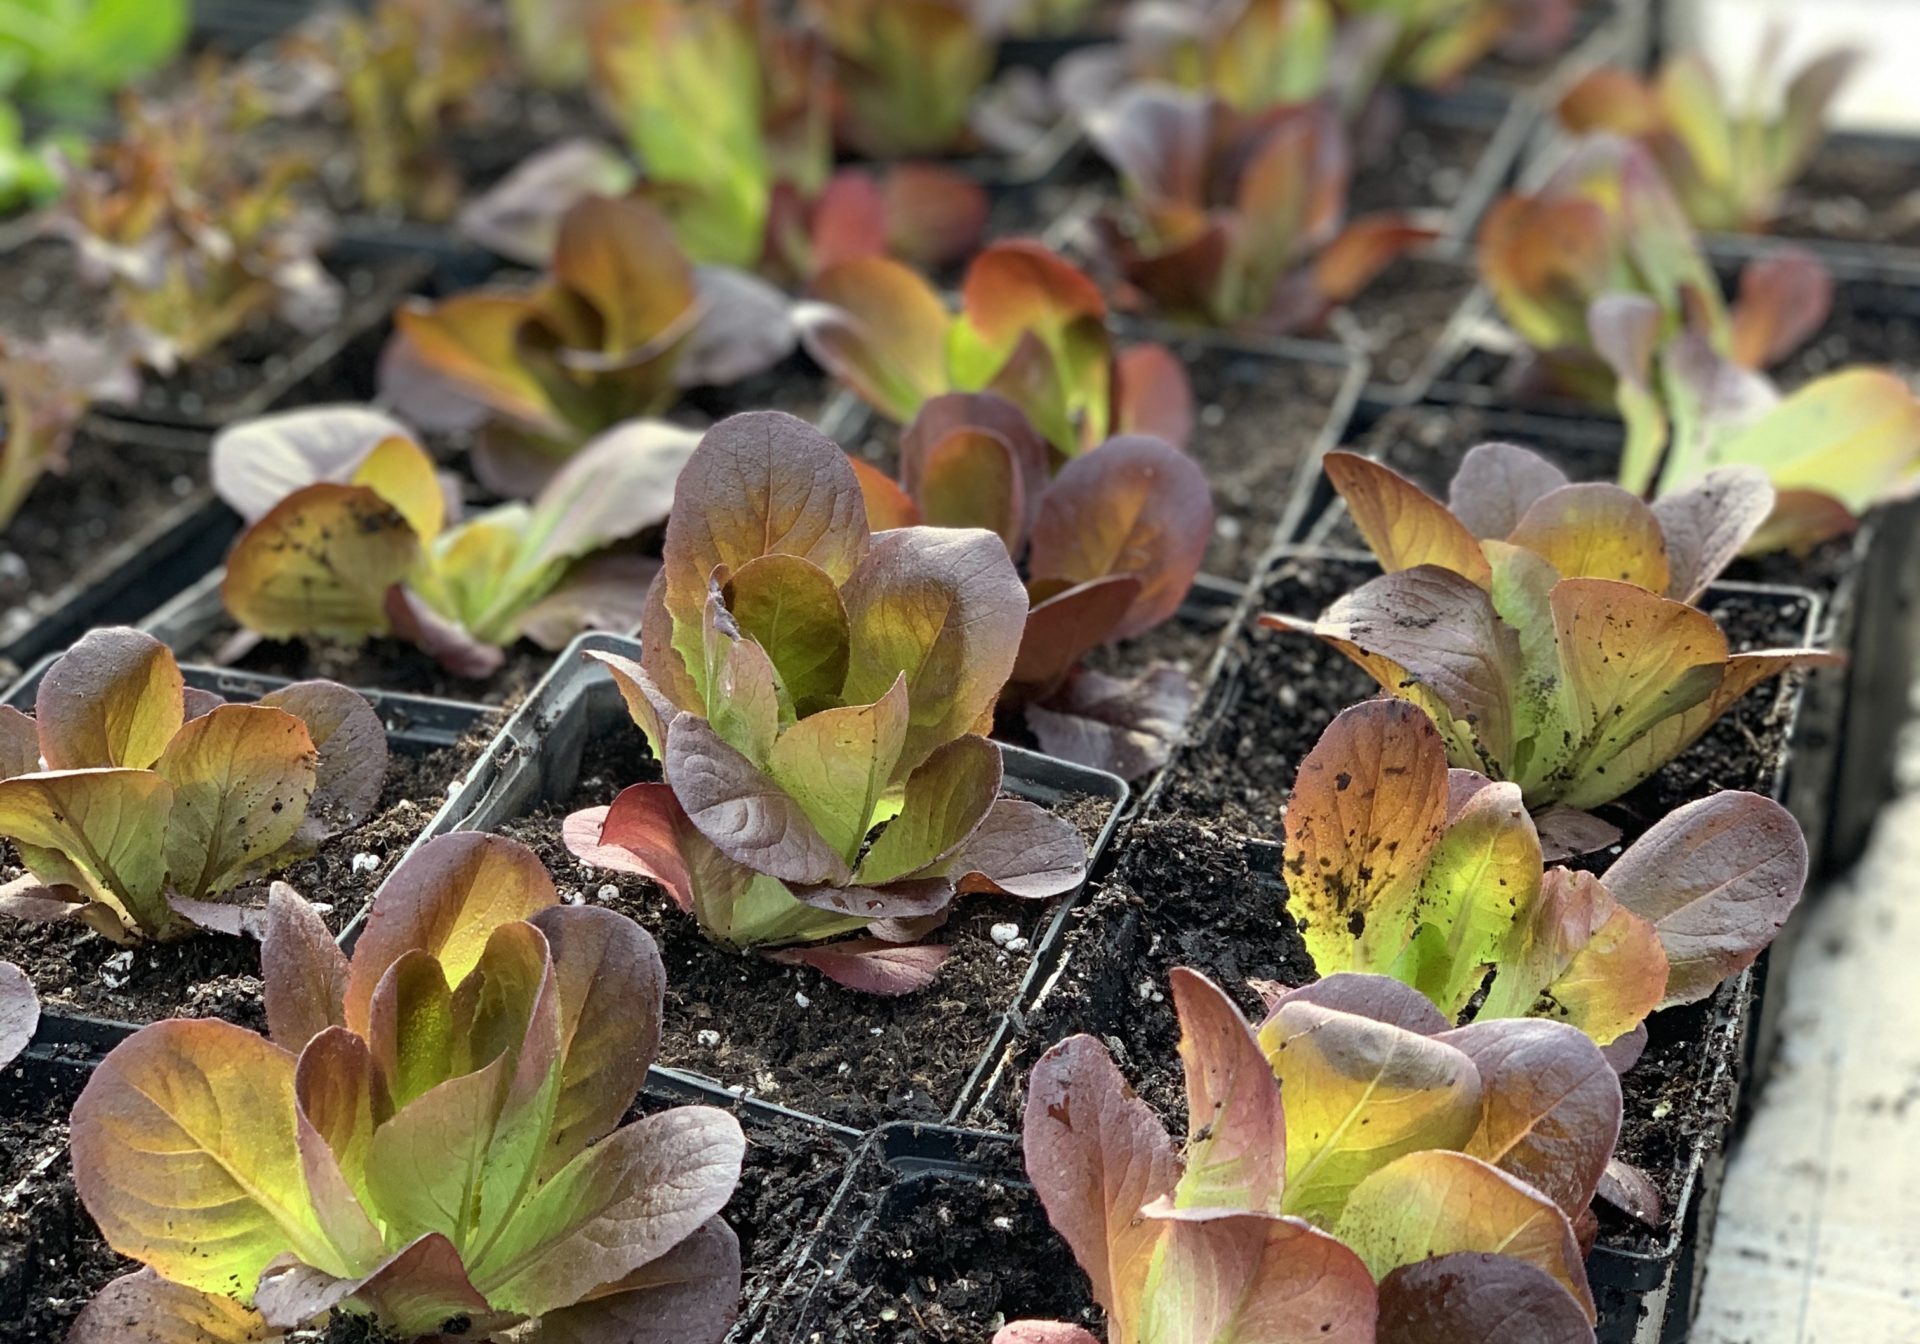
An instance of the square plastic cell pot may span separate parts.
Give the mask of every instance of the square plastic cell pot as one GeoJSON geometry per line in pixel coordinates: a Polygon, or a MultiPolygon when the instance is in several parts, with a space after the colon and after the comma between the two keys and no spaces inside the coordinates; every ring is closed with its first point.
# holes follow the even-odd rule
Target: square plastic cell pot
{"type": "MultiPolygon", "coordinates": [[[[480,706],[432,698],[362,691],[386,726],[390,753],[397,757],[418,757],[459,744],[497,721],[497,712],[480,706]]],[[[141,1023],[61,1008],[58,1004],[43,1002],[38,1042],[84,1054],[101,1054],[138,1029],[141,1023]]],[[[247,703],[290,683],[283,678],[187,664],[180,668],[188,687],[214,692],[231,702],[247,703]]],[[[58,655],[49,655],[7,691],[1,703],[31,714],[41,678],[58,655]]],[[[392,858],[388,870],[425,841],[452,828],[457,815],[451,796],[442,799],[403,853],[392,858]]],[[[327,900],[326,893],[307,891],[309,899],[327,900]]],[[[361,915],[355,913],[345,928],[356,928],[361,915]]]]}
{"type": "MultiPolygon", "coordinates": [[[[638,640],[596,633],[576,640],[508,722],[471,772],[449,806],[460,830],[499,830],[541,809],[566,805],[575,793],[588,745],[630,737],[640,751],[644,746],[606,667],[585,656],[591,650],[639,658],[638,640]]],[[[1072,807],[1084,826],[1098,828],[1089,838],[1090,865],[1097,865],[1130,797],[1126,785],[1116,777],[1012,746],[1004,746],[1004,793],[1051,808],[1072,807]]],[[[947,1117],[965,1110],[980,1089],[1010,1030],[1012,1008],[1049,970],[1062,925],[1080,897],[1078,889],[1045,904],[1033,903],[1022,927],[1031,927],[1029,960],[1007,1002],[969,1006],[991,1020],[978,1057],[948,1091],[925,1099],[947,1117]]],[[[894,1100],[881,1107],[867,1100],[834,1117],[864,1130],[885,1120],[894,1100]]],[[[735,1092],[759,1091],[753,1078],[713,1078],[686,1068],[685,1076],[735,1092]]],[[[888,1098],[919,1091],[911,1078],[888,1079],[888,1098]]],[[[742,979],[775,974],[777,968],[740,960],[742,979]]],[[[731,1031],[742,1027],[719,1016],[715,1024],[731,1031]]],[[[918,995],[939,994],[940,981],[918,995]]]]}

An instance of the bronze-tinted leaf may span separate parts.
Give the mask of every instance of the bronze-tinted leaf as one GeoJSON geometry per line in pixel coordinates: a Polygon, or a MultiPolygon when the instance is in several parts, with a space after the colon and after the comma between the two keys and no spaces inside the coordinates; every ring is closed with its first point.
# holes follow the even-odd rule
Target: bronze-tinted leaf
{"type": "Polygon", "coordinates": [[[1453,1344],[1470,1339],[1477,1344],[1590,1344],[1595,1335],[1578,1301],[1548,1273],[1527,1262],[1505,1255],[1459,1251],[1399,1267],[1381,1279],[1378,1344],[1453,1344]]]}
{"type": "Polygon", "coordinates": [[[270,863],[290,843],[305,816],[317,779],[317,754],[303,721],[286,711],[255,705],[223,705],[183,726],[153,768],[174,787],[167,823],[166,852],[172,892],[190,900],[224,892],[270,863]]]}
{"type": "Polygon", "coordinates": [[[386,730],[368,698],[332,681],[304,681],[268,693],[257,703],[293,714],[304,722],[317,754],[315,788],[296,842],[311,847],[364,821],[377,805],[386,776],[389,756],[386,730]]]}
{"type": "Polygon", "coordinates": [[[401,512],[368,487],[322,484],[312,485],[287,498],[243,534],[229,555],[221,593],[230,613],[245,627],[270,638],[316,636],[355,641],[388,630],[388,591],[406,579],[420,556],[420,540],[401,512]]]}
{"type": "Polygon", "coordinates": [[[89,631],[47,670],[36,693],[35,714],[41,753],[48,771],[116,767],[145,770],[155,762],[184,723],[184,682],[171,651],[154,637],[122,626],[89,631]]]}
{"type": "Polygon", "coordinates": [[[1361,455],[1343,451],[1328,454],[1323,466],[1329,480],[1344,499],[1357,527],[1387,573],[1429,564],[1453,571],[1484,587],[1491,586],[1491,573],[1476,537],[1445,506],[1390,469],[1361,455]]]}
{"type": "Polygon", "coordinates": [[[1170,991],[1181,1029],[1179,1049],[1186,1080],[1189,1122],[1185,1167],[1173,1200],[1182,1209],[1230,1209],[1279,1214],[1285,1182],[1287,1138],[1281,1093],[1253,1031],[1234,1003],[1214,984],[1198,973],[1178,966],[1170,974],[1170,991]]]}

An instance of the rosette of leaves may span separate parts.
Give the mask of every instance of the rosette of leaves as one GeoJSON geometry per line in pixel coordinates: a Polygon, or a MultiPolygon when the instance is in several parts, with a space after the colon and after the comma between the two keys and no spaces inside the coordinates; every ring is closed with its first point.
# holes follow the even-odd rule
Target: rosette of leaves
{"type": "Polygon", "coordinates": [[[127,355],[110,343],[71,332],[56,332],[35,344],[0,338],[0,406],[5,407],[0,444],[0,529],[12,520],[42,475],[65,471],[68,447],[90,406],[96,401],[132,402],[138,396],[138,375],[127,355]]]}
{"type": "Polygon", "coordinates": [[[1191,712],[1193,689],[1181,669],[1161,664],[1128,681],[1079,666],[1095,647],[1141,635],[1173,617],[1191,588],[1212,533],[1213,506],[1209,483],[1197,463],[1166,442],[1146,436],[1121,436],[1063,462],[1015,405],[996,395],[955,393],[929,400],[901,438],[897,482],[854,458],[872,521],[885,528],[917,525],[985,529],[998,535],[1026,576],[1030,608],[1017,659],[1001,703],[1022,705],[1027,723],[1048,753],[1133,779],[1164,765],[1191,712]]]}
{"type": "MultiPolygon", "coordinates": [[[[1725,791],[1672,812],[1626,850],[1601,877],[1557,867],[1543,871],[1543,841],[1553,834],[1551,817],[1537,829],[1516,785],[1447,766],[1447,748],[1430,722],[1412,704],[1378,699],[1343,711],[1302,763],[1285,818],[1288,905],[1320,973],[1382,973],[1417,988],[1453,1021],[1484,991],[1474,1022],[1536,1015],[1570,1023],[1604,1046],[1639,1030],[1650,1012],[1703,999],[1757,958],[1792,913],[1804,886],[1809,856],[1799,826],[1781,805],[1753,793],[1725,791]]],[[[1589,832],[1573,848],[1611,843],[1619,833],[1589,832]]]]}
{"type": "Polygon", "coordinates": [[[478,430],[473,460],[483,482],[504,495],[530,496],[590,438],[623,422],[664,412],[688,386],[729,383],[766,369],[790,352],[793,339],[783,295],[753,278],[724,268],[695,267],[682,251],[666,218],[643,201],[590,196],[574,204],[563,217],[550,268],[533,282],[483,288],[436,302],[416,300],[396,314],[397,334],[382,366],[382,401],[425,429],[478,430]]]}
{"type": "Polygon", "coordinates": [[[681,244],[695,262],[753,269],[783,285],[799,284],[823,267],[860,255],[893,255],[915,266],[943,267],[973,252],[986,221],[985,189],[957,171],[930,164],[900,164],[879,172],[833,166],[826,67],[812,35],[779,24],[759,3],[633,0],[601,9],[594,28],[594,92],[611,120],[624,130],[637,161],[601,142],[574,138],[534,157],[462,213],[462,229],[499,253],[537,266],[547,263],[563,211],[582,195],[637,192],[671,218],[681,244]]]}
{"type": "Polygon", "coordinates": [[[1534,354],[1543,375],[1555,391],[1603,401],[1611,398],[1615,381],[1601,348],[1606,337],[1591,326],[1597,300],[1638,294],[1658,306],[1660,344],[1686,330],[1695,331],[1719,354],[1745,370],[1777,365],[1821,328],[1832,306],[1832,280],[1822,263],[1802,248],[1784,247],[1748,263],[1740,276],[1737,301],[1730,305],[1682,207],[1646,148],[1618,137],[1602,135],[1582,141],[1545,186],[1532,194],[1512,194],[1495,203],[1482,226],[1478,243],[1479,269],[1502,316],[1534,354]]]}
{"type": "Polygon", "coordinates": [[[832,56],[835,134],[844,146],[862,155],[878,158],[945,154],[965,146],[975,98],[993,71],[1000,33],[992,3],[981,0],[801,0],[799,14],[821,34],[832,56]]]}
{"type": "Polygon", "coordinates": [[[1087,851],[1075,828],[1031,803],[999,798],[1003,769],[999,747],[981,734],[1017,658],[1029,601],[1000,537],[982,530],[906,527],[873,534],[855,470],[835,444],[789,415],[767,412],[735,416],[710,431],[682,474],[641,636],[641,661],[601,653],[663,770],[664,782],[630,786],[612,804],[567,818],[566,843],[587,863],[656,879],[714,942],[817,968],[842,985],[896,995],[928,984],[950,949],[920,941],[944,922],[957,895],[985,891],[1039,899],[1070,890],[1086,877],[1087,851]]]}
{"type": "MultiPolygon", "coordinates": [[[[1170,3],[1129,5],[1123,14],[1121,40],[1066,53],[1056,65],[1052,82],[1060,102],[1083,119],[1133,88],[1177,89],[1221,102],[1243,114],[1256,115],[1278,107],[1303,105],[1330,94],[1345,103],[1356,91],[1345,86],[1361,69],[1341,47],[1336,6],[1328,0],[1254,0],[1224,5],[1198,0],[1174,0],[1170,3]]],[[[1356,90],[1362,102],[1368,89],[1356,90]]]]}
{"type": "Polygon", "coordinates": [[[142,360],[163,373],[193,362],[256,320],[274,316],[302,332],[320,331],[337,320],[342,301],[340,287],[318,260],[317,250],[329,237],[332,224],[303,201],[300,192],[312,176],[312,164],[294,155],[250,156],[239,147],[245,82],[235,79],[229,88],[204,80],[169,103],[128,99],[122,105],[118,136],[98,143],[82,166],[70,171],[60,200],[48,217],[47,228],[74,243],[84,279],[110,290],[116,320],[130,332],[142,360]]]}
{"type": "Polygon", "coordinates": [[[1599,352],[1616,374],[1616,404],[1628,428],[1619,478],[1629,489],[1669,497],[1731,467],[1764,473],[1777,491],[1773,514],[1747,545],[1750,552],[1787,549],[1804,554],[1820,543],[1853,532],[1861,516],[1877,506],[1911,497],[1920,487],[1920,401],[1902,377],[1890,370],[1857,366],[1822,375],[1784,396],[1765,376],[1737,366],[1698,331],[1686,330],[1661,345],[1661,316],[1655,304],[1641,296],[1619,295],[1596,300],[1589,319],[1599,352]]]}
{"type": "Polygon", "coordinates": [[[1332,310],[1359,295],[1396,257],[1439,236],[1403,213],[1384,212],[1344,222],[1351,166],[1345,131],[1335,110],[1323,101],[1242,114],[1223,101],[1166,88],[1138,87],[1088,117],[1089,139],[1122,177],[1128,200],[1123,211],[1103,217],[1098,236],[1140,302],[1177,318],[1280,335],[1318,326],[1332,310]]]}
{"type": "Polygon", "coordinates": [[[379,0],[365,12],[343,8],[318,15],[292,42],[288,53],[303,62],[343,104],[352,131],[360,206],[378,213],[402,211],[415,218],[438,223],[453,216],[464,189],[458,169],[445,152],[445,137],[464,120],[473,120],[477,103],[505,74],[507,54],[497,11],[469,0],[379,0]]]}
{"type": "Polygon", "coordinates": [[[431,457],[399,422],[369,408],[335,406],[272,415],[225,430],[212,445],[212,478],[217,491],[248,523],[228,557],[221,593],[227,609],[245,630],[270,639],[315,638],[356,643],[377,635],[413,642],[456,676],[486,677],[500,668],[506,647],[523,638],[557,650],[585,629],[631,630],[638,622],[657,563],[621,543],[664,522],[678,474],[697,442],[696,433],[656,421],[637,421],[611,429],[586,445],[552,477],[531,503],[511,502],[462,519],[457,484],[441,478],[431,457]]]}
{"type": "Polygon", "coordinates": [[[331,681],[295,682],[250,704],[229,704],[213,693],[187,688],[171,652],[154,638],[130,628],[91,631],[49,667],[39,686],[33,716],[0,705],[0,834],[10,840],[36,886],[15,883],[0,900],[0,913],[36,921],[77,919],[113,942],[172,941],[204,928],[238,931],[238,909],[228,899],[367,818],[378,799],[387,768],[387,734],[365,698],[331,681]]]}
{"type": "Polygon", "coordinates": [[[1527,807],[1593,808],[1620,797],[1684,750],[1749,690],[1788,671],[1840,661],[1816,649],[1782,649],[1734,653],[1712,617],[1690,605],[1772,512],[1772,490],[1754,471],[1719,472],[1688,493],[1647,505],[1626,491],[1603,483],[1575,485],[1524,449],[1487,444],[1473,452],[1453,485],[1454,512],[1382,466],[1351,454],[1330,454],[1328,468],[1386,572],[1333,604],[1316,622],[1268,614],[1262,624],[1317,636],[1362,667],[1389,694],[1422,707],[1439,727],[1453,765],[1520,786],[1527,807]]]}
{"type": "Polygon", "coordinates": [[[927,279],[898,262],[874,256],[841,263],[820,273],[794,316],[808,353],[877,411],[902,425],[912,421],[926,401],[949,392],[992,392],[1015,404],[1058,454],[1068,458],[1117,434],[1147,434],[1183,448],[1192,430],[1192,395],[1183,368],[1165,347],[1147,344],[1116,350],[1107,326],[1107,305],[1094,281],[1036,241],[1011,241],[993,245],[978,254],[966,273],[956,314],[927,279]]]}
{"type": "Polygon", "coordinates": [[[1776,108],[1764,102],[1781,54],[1777,40],[1765,45],[1737,106],[1733,104],[1709,63],[1698,52],[1674,52],[1651,80],[1620,67],[1602,66],[1586,74],[1562,99],[1556,112],[1564,128],[1577,135],[1611,133],[1635,139],[1652,153],[1695,225],[1706,230],[1764,231],[1777,214],[1788,191],[1812,161],[1827,136],[1826,118],[1834,101],[1861,59],[1861,52],[1841,48],[1812,59],[1792,75],[1776,108]]]}
{"type": "Polygon", "coordinates": [[[336,1316],[365,1317],[381,1338],[511,1340],[518,1344],[624,1344],[646,1329],[687,1344],[717,1344],[733,1321],[741,1285],[737,1239],[719,1216],[738,1180],[745,1140],[735,1119],[712,1107],[680,1106],[622,1125],[658,1045],[665,975],[651,936],[605,908],[564,906],[535,854],[504,838],[462,832],[433,840],[389,877],[348,960],[314,910],[289,887],[276,883],[262,941],[268,1037],[216,1020],[174,1020],[145,1028],[106,1056],[74,1107],[72,1142],[75,1185],[109,1245],[145,1266],[105,1287],[75,1323],[73,1344],[123,1342],[130,1319],[152,1340],[229,1344],[284,1338],[336,1316]]]}
{"type": "MultiPolygon", "coordinates": [[[[1523,1338],[1530,1344],[1592,1344],[1595,1308],[1577,1235],[1620,1133],[1619,1081],[1596,1045],[1570,1026],[1534,1020],[1450,1025],[1411,989],[1375,976],[1338,976],[1281,996],[1256,1032],[1224,993],[1200,974],[1180,967],[1170,977],[1188,1093],[1189,1133],[1183,1150],[1129,1086],[1100,1040],[1078,1035],[1050,1049],[1031,1073],[1023,1130],[1027,1170],[1053,1224],[1089,1277],[1111,1344],[1221,1344],[1258,1339],[1276,1344],[1390,1344],[1523,1338]]],[[[995,1344],[1091,1344],[1097,1337],[1080,1326],[1020,1321],[1000,1330],[995,1344]]]]}

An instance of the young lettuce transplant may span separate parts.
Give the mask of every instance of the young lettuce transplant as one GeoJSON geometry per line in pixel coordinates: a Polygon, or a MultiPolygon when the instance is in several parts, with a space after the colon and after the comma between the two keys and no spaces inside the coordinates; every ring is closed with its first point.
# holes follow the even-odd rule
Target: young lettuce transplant
{"type": "Polygon", "coordinates": [[[470,0],[378,0],[367,13],[343,9],[322,13],[292,39],[288,53],[343,102],[353,134],[360,205],[379,214],[403,210],[414,217],[436,222],[452,218],[464,190],[458,170],[445,153],[444,139],[506,70],[506,53],[496,13],[470,0]]]}
{"type": "Polygon", "coordinates": [[[533,158],[462,213],[462,229],[501,254],[541,266],[550,258],[559,217],[581,195],[638,192],[671,218],[682,245],[696,262],[754,269],[781,284],[799,285],[821,267],[858,255],[894,255],[916,266],[941,267],[972,253],[986,221],[985,189],[956,171],[928,164],[901,164],[878,173],[833,167],[825,68],[806,33],[777,26],[758,3],[692,3],[688,0],[630,0],[601,10],[594,31],[594,88],[599,103],[627,134],[641,168],[621,152],[594,140],[570,139],[533,158]]]}
{"type": "Polygon", "coordinates": [[[1823,541],[1852,532],[1859,517],[1878,505],[1910,497],[1920,488],[1920,400],[1901,377],[1889,370],[1852,367],[1818,377],[1783,398],[1769,380],[1724,358],[1699,332],[1684,331],[1660,347],[1661,318],[1656,306],[1640,296],[1620,295],[1596,300],[1589,318],[1598,349],[1616,375],[1616,403],[1628,429],[1619,478],[1628,489],[1670,496],[1727,467],[1763,471],[1777,492],[1773,514],[1748,547],[1751,552],[1787,548],[1803,554],[1823,541]]]}
{"type": "Polygon", "coordinates": [[[1167,88],[1141,87],[1129,91],[1088,117],[1089,139],[1124,179],[1127,208],[1100,221],[1098,237],[1133,289],[1163,313],[1208,324],[1282,334],[1317,326],[1335,308],[1357,296],[1399,255],[1438,236],[1400,213],[1381,213],[1343,223],[1351,165],[1345,132],[1333,107],[1317,102],[1244,115],[1224,102],[1167,88]]]}
{"type": "Polygon", "coordinates": [[[1107,326],[1107,307],[1095,282],[1037,242],[1017,240],[993,245],[980,253],[967,270],[956,315],[926,278],[902,264],[878,256],[842,262],[815,277],[811,301],[798,306],[794,318],[808,353],[876,410],[900,424],[911,422],[927,401],[950,392],[992,392],[1015,404],[1059,456],[1071,457],[1118,434],[1146,434],[1184,448],[1191,431],[1192,397],[1183,368],[1165,347],[1141,344],[1116,351],[1107,326]]]}
{"type": "Polygon", "coordinates": [[[12,521],[36,483],[48,472],[63,472],[72,438],[93,401],[132,402],[138,395],[138,374],[128,359],[108,343],[71,332],[57,332],[36,345],[0,338],[0,484],[0,529],[12,521]]]}
{"type": "Polygon", "coordinates": [[[1614,136],[1594,136],[1582,142],[1544,188],[1530,195],[1514,194],[1496,203],[1482,226],[1478,247],[1481,273],[1505,321],[1535,353],[1557,390],[1598,400],[1610,399],[1614,378],[1599,350],[1604,337],[1590,325],[1596,300],[1638,294],[1658,305],[1661,343],[1684,330],[1697,330],[1716,352],[1744,369],[1762,369],[1779,363],[1819,330],[1831,309],[1832,279],[1815,256],[1790,246],[1748,263],[1740,276],[1737,302],[1726,304],[1718,280],[1679,202],[1645,148],[1614,136]]]}
{"type": "Polygon", "coordinates": [[[588,629],[630,630],[638,623],[656,564],[618,544],[664,522],[678,475],[698,438],[693,432],[655,421],[634,421],[597,436],[559,470],[531,503],[509,502],[462,520],[457,485],[441,479],[429,455],[401,424],[370,408],[324,407],[270,416],[226,430],[213,442],[211,471],[216,490],[249,524],[229,554],[222,592],[228,610],[247,631],[272,639],[310,637],[357,642],[372,636],[394,636],[415,643],[455,675],[482,678],[499,669],[507,646],[524,637],[555,650],[588,629]]]}
{"type": "Polygon", "coordinates": [[[277,1338],[337,1314],[369,1317],[382,1338],[514,1340],[514,1344],[622,1344],[639,1336],[717,1344],[732,1323],[740,1290],[739,1244],[720,1216],[738,1181],[745,1139],[730,1114],[700,1105],[672,1108],[623,1125],[658,1045],[665,976],[654,940],[630,920],[601,908],[564,906],[535,854],[504,838],[461,832],[435,839],[393,872],[348,960],[315,910],[287,885],[274,885],[261,950],[269,1038],[217,1020],[174,1020],[147,1027],[109,1053],[75,1104],[71,1134],[75,1185],[108,1244],[145,1267],[108,1284],[78,1318],[71,1344],[118,1344],[135,1318],[144,1338],[234,1344],[277,1338]]]}
{"type": "Polygon", "coordinates": [[[840,142],[857,153],[876,158],[942,154],[964,147],[975,97],[992,72],[999,35],[989,4],[976,0],[801,0],[798,11],[821,35],[832,55],[835,131],[840,142]]]}
{"type": "Polygon", "coordinates": [[[1435,720],[1455,766],[1520,786],[1527,807],[1593,808],[1618,798],[1683,751],[1749,690],[1788,671],[1838,662],[1834,655],[1803,648],[1734,653],[1712,617],[1689,605],[1772,512],[1772,489],[1753,471],[1718,471],[1694,489],[1649,506],[1615,485],[1573,484],[1524,449],[1485,444],[1470,454],[1454,484],[1454,513],[1384,467],[1351,454],[1330,454],[1328,468],[1387,573],[1338,600],[1316,622],[1269,614],[1262,624],[1317,636],[1354,661],[1392,695],[1418,705],[1435,720]]]}
{"type": "Polygon", "coordinates": [[[171,103],[134,99],[123,102],[117,138],[98,144],[85,164],[72,170],[46,227],[74,243],[84,279],[111,289],[115,320],[130,333],[143,361],[165,373],[212,350],[252,321],[273,315],[302,331],[318,330],[336,320],[342,291],[316,258],[330,225],[299,200],[298,189],[311,174],[311,165],[293,156],[276,155],[254,170],[238,144],[239,102],[248,95],[237,78],[231,88],[201,85],[171,103]]]}
{"type": "Polygon", "coordinates": [[[1861,58],[1860,52],[1836,49],[1810,61],[1791,77],[1777,110],[1768,110],[1764,100],[1780,55],[1778,42],[1769,42],[1751,75],[1740,107],[1730,106],[1723,86],[1704,57],[1690,52],[1671,55],[1652,81],[1615,66],[1590,71],[1560,102],[1557,116],[1573,134],[1612,133],[1633,138],[1649,148],[1696,226],[1706,230],[1764,231],[1777,214],[1789,188],[1808,167],[1827,135],[1825,122],[1830,106],[1861,58]]]}
{"type": "MultiPolygon", "coordinates": [[[[1487,1022],[1456,1029],[1407,987],[1375,976],[1339,975],[1282,996],[1256,1033],[1229,998],[1201,974],[1179,967],[1170,977],[1188,1093],[1189,1131],[1184,1151],[1171,1140],[1153,1110],[1130,1090],[1101,1041],[1077,1035],[1046,1053],[1031,1073],[1023,1130],[1027,1169],[1052,1222],[1090,1278],[1112,1344],[1234,1344],[1416,1344],[1524,1338],[1530,1344],[1592,1344],[1595,1310],[1577,1235],[1618,1138],[1622,1105],[1619,1081],[1596,1045],[1569,1026],[1534,1020],[1487,1022]]],[[[1001,1330],[995,1344],[1093,1344],[1092,1332],[1069,1325],[1020,1321],[1001,1330]]]]}
{"type": "Polygon", "coordinates": [[[654,878],[715,942],[742,950],[776,948],[773,959],[813,966],[840,983],[877,993],[900,994],[928,984],[950,949],[919,942],[944,922],[957,895],[981,890],[1038,899],[1073,889],[1086,875],[1087,851],[1073,826],[1028,802],[1001,799],[1001,749],[981,734],[1016,660],[1030,604],[1002,540],[987,531],[906,527],[873,534],[855,470],[835,444],[791,416],[766,411],[732,417],[709,432],[682,472],[641,634],[641,662],[601,653],[663,770],[664,782],[630,786],[612,804],[567,818],[566,843],[586,863],[654,878]]]}
{"type": "Polygon", "coordinates": [[[1337,0],[1351,31],[1345,40],[1362,44],[1381,77],[1395,84],[1434,89],[1450,86],[1497,49],[1523,60],[1540,60],[1561,49],[1572,35],[1579,0],[1337,0]]]}
{"type": "Polygon", "coordinates": [[[396,314],[397,333],[382,366],[382,401],[427,429],[479,429],[473,460],[483,483],[505,495],[530,496],[592,437],[627,420],[655,415],[674,404],[684,387],[734,382],[773,365],[792,349],[785,297],[751,277],[721,268],[695,267],[681,250],[665,217],[643,201],[592,196],[578,201],[564,216],[550,269],[534,283],[483,288],[436,302],[416,300],[396,314]]]}
{"type": "Polygon", "coordinates": [[[1059,465],[1059,459],[1016,406],[992,393],[952,393],[928,401],[901,438],[897,483],[855,459],[871,522],[881,527],[930,526],[985,529],[998,535],[1026,574],[1030,612],[1003,703],[1021,702],[1030,728],[1048,753],[1134,779],[1163,765],[1191,710],[1192,688],[1182,671],[1162,664],[1127,682],[1078,666],[1085,655],[1102,644],[1138,636],[1171,618],[1192,586],[1213,529],[1210,485],[1197,464],[1173,446],[1148,436],[1120,436],[1059,465]]]}
{"type": "MultiPolygon", "coordinates": [[[[1636,1030],[1655,1009],[1699,1001],[1752,962],[1774,938],[1801,896],[1809,860],[1799,826],[1781,805],[1751,792],[1722,792],[1671,813],[1626,850],[1602,878],[1558,867],[1542,872],[1546,818],[1538,830],[1516,785],[1447,766],[1447,749],[1430,720],[1415,706],[1385,698],[1352,707],[1338,716],[1301,765],[1285,817],[1287,902],[1319,971],[1386,974],[1421,991],[1452,1021],[1485,989],[1474,1021],[1541,1015],[1572,1024],[1605,1046],[1636,1030]]],[[[1617,833],[1583,836],[1573,848],[1617,840],[1617,833]]]]}
{"type": "Polygon", "coordinates": [[[0,896],[0,913],[39,922],[75,918],[117,943],[185,938],[201,927],[236,932],[236,908],[218,898],[263,878],[363,820],[377,803],[387,767],[386,730],[365,698],[331,681],[294,682],[252,704],[229,704],[210,692],[187,688],[171,651],[148,635],[124,627],[93,630],[51,665],[39,685],[33,717],[0,705],[0,835],[10,840],[37,886],[17,887],[0,896]]]}
{"type": "Polygon", "coordinates": [[[0,1070],[9,1066],[30,1044],[38,1028],[40,1012],[38,999],[32,981],[18,966],[0,961],[0,1070]]]}

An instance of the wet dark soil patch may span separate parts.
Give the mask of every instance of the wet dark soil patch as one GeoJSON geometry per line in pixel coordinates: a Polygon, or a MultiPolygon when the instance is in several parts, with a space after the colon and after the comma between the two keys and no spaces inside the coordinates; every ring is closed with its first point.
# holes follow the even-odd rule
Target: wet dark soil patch
{"type": "MultiPolygon", "coordinates": [[[[229,664],[241,670],[293,679],[327,678],[351,687],[506,707],[517,704],[550,669],[559,655],[522,639],[507,649],[503,667],[484,679],[455,677],[416,645],[397,639],[376,637],[356,646],[304,640],[261,641],[229,664]]],[[[185,661],[214,663],[240,629],[223,611],[213,626],[182,655],[185,661]]]]}

